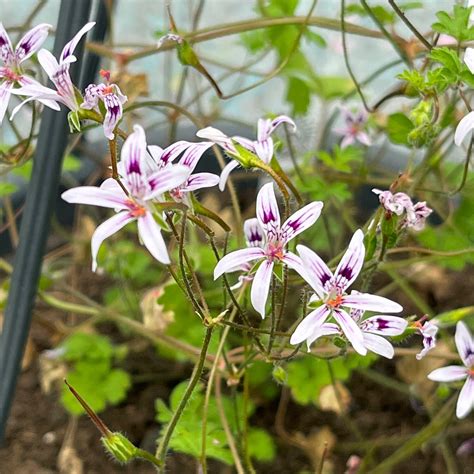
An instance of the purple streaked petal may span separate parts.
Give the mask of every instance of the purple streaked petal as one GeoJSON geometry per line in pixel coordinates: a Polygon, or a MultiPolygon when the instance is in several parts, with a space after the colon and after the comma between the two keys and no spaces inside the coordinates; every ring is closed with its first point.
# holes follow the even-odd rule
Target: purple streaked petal
{"type": "Polygon", "coordinates": [[[289,117],[285,115],[280,115],[271,121],[269,132],[270,134],[279,126],[283,123],[285,123],[289,124],[292,130],[292,132],[295,132],[297,128],[295,122],[289,117]]]}
{"type": "MultiPolygon", "coordinates": [[[[103,100],[106,110],[103,124],[104,134],[108,140],[114,140],[114,134],[113,132],[119,121],[121,120],[123,111],[122,104],[117,95],[113,94],[107,94],[103,100]]],[[[147,153],[143,153],[143,160],[146,154],[147,153]]]]}
{"type": "Polygon", "coordinates": [[[351,145],[352,145],[355,143],[355,139],[354,135],[350,134],[346,135],[345,135],[341,142],[340,147],[342,149],[344,149],[351,145]]]}
{"type": "Polygon", "coordinates": [[[224,167],[221,173],[219,181],[219,189],[220,191],[224,191],[226,184],[227,181],[230,174],[235,168],[239,166],[239,162],[235,160],[232,160],[224,167]]]}
{"type": "Polygon", "coordinates": [[[465,367],[452,365],[440,368],[433,371],[428,374],[428,379],[438,382],[451,382],[461,380],[467,377],[467,371],[465,367]]]}
{"type": "Polygon", "coordinates": [[[16,47],[15,52],[16,60],[20,63],[28,58],[37,51],[46,39],[49,31],[53,26],[48,24],[43,23],[35,27],[30,30],[21,38],[16,47]]]}
{"type": "Polygon", "coordinates": [[[456,408],[456,416],[461,419],[467,416],[470,411],[474,409],[474,377],[468,377],[459,395],[456,408]]]}
{"type": "Polygon", "coordinates": [[[165,242],[162,235],[160,226],[156,222],[153,216],[149,211],[143,217],[139,217],[137,221],[139,235],[144,245],[155,259],[164,264],[170,264],[170,260],[165,242]]]}
{"type": "Polygon", "coordinates": [[[333,309],[332,315],[341,328],[341,329],[353,347],[355,351],[361,355],[367,355],[367,350],[364,344],[363,338],[363,334],[361,330],[354,320],[352,319],[348,313],[341,309],[333,309]]]}
{"type": "Polygon", "coordinates": [[[363,336],[363,343],[367,350],[368,350],[389,359],[392,359],[394,355],[394,349],[391,343],[382,337],[374,334],[364,333],[363,336]]]}
{"type": "Polygon", "coordinates": [[[23,95],[27,96],[31,93],[32,95],[15,107],[12,111],[10,117],[11,121],[19,111],[25,104],[34,100],[37,100],[41,102],[45,105],[55,110],[60,110],[58,103],[64,103],[62,97],[59,96],[55,91],[51,89],[51,93],[44,93],[40,95],[34,95],[32,89],[30,91],[29,86],[16,89],[11,89],[10,93],[17,95],[23,95]]]}
{"type": "Polygon", "coordinates": [[[265,308],[268,297],[274,264],[271,260],[264,260],[255,273],[251,289],[251,298],[252,306],[261,316],[263,320],[265,317],[265,308]]]}
{"type": "Polygon", "coordinates": [[[150,190],[143,197],[147,200],[152,199],[183,184],[188,178],[190,173],[189,168],[179,165],[171,165],[159,170],[147,178],[147,180],[150,190]]]}
{"type": "Polygon", "coordinates": [[[337,335],[341,333],[339,326],[333,323],[325,323],[320,326],[316,326],[312,332],[306,340],[308,351],[310,351],[310,347],[313,342],[319,338],[324,336],[337,335]]]}
{"type": "Polygon", "coordinates": [[[248,262],[264,257],[265,255],[264,251],[260,248],[254,247],[256,248],[247,248],[238,250],[230,253],[221,258],[214,269],[214,278],[215,280],[221,276],[224,273],[231,271],[230,269],[236,268],[248,262]]]}
{"type": "Polygon", "coordinates": [[[0,21],[0,58],[7,66],[11,65],[14,61],[14,54],[11,42],[9,37],[2,23],[0,21]]]}
{"type": "Polygon", "coordinates": [[[358,229],[354,234],[349,245],[336,270],[334,278],[336,286],[342,290],[347,289],[355,280],[359,274],[364,262],[365,252],[365,248],[363,243],[364,235],[362,230],[358,229]]]}
{"type": "MultiPolygon", "coordinates": [[[[21,75],[18,81],[22,87],[36,87],[38,90],[38,87],[44,87],[37,81],[32,77],[25,75],[21,75]]],[[[56,101],[52,100],[37,98],[38,101],[46,106],[55,110],[60,110],[60,107],[56,101]]],[[[50,90],[54,93],[52,89],[50,90]]],[[[56,95],[58,94],[53,94],[56,95]]]]}
{"type": "Polygon", "coordinates": [[[275,240],[278,238],[280,229],[280,215],[273,187],[273,183],[268,183],[261,188],[257,196],[256,205],[256,216],[268,239],[269,240],[275,240]]]}
{"type": "Polygon", "coordinates": [[[121,153],[121,158],[124,164],[124,169],[125,177],[134,174],[141,176],[143,175],[142,166],[142,162],[146,153],[146,139],[144,129],[139,125],[134,125],[134,132],[128,136],[123,145],[121,153]]]}
{"type": "Polygon", "coordinates": [[[202,156],[213,144],[212,142],[201,142],[197,143],[190,143],[188,147],[178,163],[189,168],[191,172],[194,170],[202,156]]]}
{"type": "Polygon", "coordinates": [[[70,203],[92,205],[115,209],[127,209],[127,198],[122,190],[120,188],[120,193],[91,186],[83,186],[72,188],[64,192],[61,196],[66,202],[70,203]]]}
{"type": "Polygon", "coordinates": [[[84,94],[84,101],[80,107],[84,109],[89,110],[96,108],[98,106],[100,91],[104,86],[104,84],[96,85],[98,84],[89,84],[86,88],[84,94]]]}
{"type": "Polygon", "coordinates": [[[457,146],[460,146],[466,137],[474,128],[474,111],[470,111],[466,116],[464,116],[458,124],[456,128],[454,137],[454,141],[457,146]]]}
{"type": "Polygon", "coordinates": [[[199,189],[212,187],[218,185],[219,181],[219,176],[212,173],[202,172],[200,173],[196,173],[190,176],[186,182],[182,190],[186,192],[195,191],[199,189]]]}
{"type": "Polygon", "coordinates": [[[325,322],[328,317],[330,313],[329,309],[326,305],[322,305],[308,314],[299,324],[292,335],[290,339],[290,344],[295,345],[300,343],[306,340],[311,337],[317,327],[321,326],[325,322]]]}
{"type": "Polygon", "coordinates": [[[456,325],[455,341],[458,352],[465,366],[469,368],[474,365],[474,340],[467,327],[464,322],[460,321],[456,325]]]}
{"type": "Polygon", "coordinates": [[[156,162],[161,166],[165,166],[169,164],[175,160],[180,154],[190,146],[191,142],[181,140],[169,146],[163,150],[158,160],[154,157],[156,162]]]}
{"type": "Polygon", "coordinates": [[[243,228],[248,247],[261,247],[264,242],[264,234],[262,229],[257,218],[252,218],[248,219],[244,222],[243,228]]]}
{"type": "Polygon", "coordinates": [[[324,295],[328,293],[327,287],[334,278],[332,273],[323,260],[313,251],[307,247],[302,245],[298,245],[297,250],[300,256],[304,266],[305,272],[301,275],[313,289],[316,292],[320,299],[322,299],[324,295]]]}
{"type": "Polygon", "coordinates": [[[286,243],[305,230],[310,227],[316,222],[320,215],[323,207],[323,202],[319,201],[315,201],[307,205],[297,211],[284,222],[281,228],[280,235],[281,240],[286,243]]]}
{"type": "Polygon", "coordinates": [[[273,156],[274,150],[274,146],[273,141],[271,137],[264,140],[255,142],[254,147],[255,153],[264,163],[269,164],[273,156]]]}
{"type": "Polygon", "coordinates": [[[70,60],[71,57],[73,57],[73,53],[78,44],[82,38],[88,31],[94,27],[95,22],[89,22],[82,27],[76,34],[64,47],[61,53],[60,58],[60,62],[62,63],[67,60],[70,60]]]}
{"type": "Polygon", "coordinates": [[[371,311],[395,313],[403,311],[403,307],[399,304],[387,298],[375,295],[364,293],[359,293],[357,294],[343,295],[341,305],[351,308],[360,309],[368,311],[371,311]]]}
{"type": "Polygon", "coordinates": [[[199,137],[210,141],[226,149],[235,151],[235,149],[230,138],[221,131],[213,127],[207,127],[200,130],[195,135],[199,137]]]}
{"type": "Polygon", "coordinates": [[[10,91],[13,89],[14,84],[8,81],[4,81],[4,82],[0,84],[0,125],[1,125],[6,112],[11,95],[10,91]]]}
{"type": "Polygon", "coordinates": [[[255,144],[256,142],[249,139],[245,137],[239,136],[233,136],[232,139],[237,142],[241,145],[246,148],[250,151],[255,152],[255,144]]]}
{"type": "Polygon", "coordinates": [[[56,87],[57,91],[62,98],[62,102],[69,108],[73,111],[79,110],[79,105],[77,102],[75,88],[72,82],[69,71],[69,64],[61,64],[53,76],[52,81],[56,87]]]}
{"type": "Polygon", "coordinates": [[[102,242],[107,238],[122,228],[128,223],[136,219],[127,211],[122,211],[105,221],[97,227],[92,237],[91,241],[92,265],[92,271],[96,272],[97,266],[97,255],[102,242]]]}
{"type": "Polygon", "coordinates": [[[360,326],[363,331],[384,336],[397,336],[403,333],[407,327],[408,323],[405,319],[399,317],[387,315],[377,315],[368,318],[361,322],[360,326]]]}
{"type": "Polygon", "coordinates": [[[290,268],[296,271],[298,274],[302,275],[305,273],[305,269],[302,261],[300,257],[289,251],[286,251],[282,259],[281,259],[283,263],[287,265],[290,268]]]}
{"type": "Polygon", "coordinates": [[[271,128],[271,120],[269,119],[259,118],[257,124],[257,142],[261,142],[267,139],[270,135],[272,131],[271,128]]]}

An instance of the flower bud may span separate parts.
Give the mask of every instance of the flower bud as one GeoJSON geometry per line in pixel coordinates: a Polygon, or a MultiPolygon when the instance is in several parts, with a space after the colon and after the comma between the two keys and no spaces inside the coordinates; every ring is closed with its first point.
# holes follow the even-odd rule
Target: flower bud
{"type": "Polygon", "coordinates": [[[127,463],[137,457],[137,449],[126,437],[119,433],[115,432],[101,438],[101,440],[105,448],[118,462],[123,463],[127,463]]]}
{"type": "Polygon", "coordinates": [[[272,376],[276,383],[280,385],[285,385],[287,381],[287,372],[281,365],[273,367],[272,376]]]}

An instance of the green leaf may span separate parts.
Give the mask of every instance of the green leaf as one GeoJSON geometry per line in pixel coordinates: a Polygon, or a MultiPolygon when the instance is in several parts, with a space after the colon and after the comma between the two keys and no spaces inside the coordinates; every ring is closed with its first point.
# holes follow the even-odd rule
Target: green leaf
{"type": "Polygon", "coordinates": [[[2,197],[10,195],[17,191],[18,187],[14,183],[6,182],[0,182],[0,197],[2,197]]]}
{"type": "MultiPolygon", "coordinates": [[[[380,5],[370,6],[373,14],[378,20],[380,22],[385,25],[395,23],[397,16],[392,10],[384,7],[380,5]]],[[[347,14],[357,15],[365,17],[370,15],[369,14],[362,5],[354,4],[352,5],[348,5],[345,10],[347,14]]]]}
{"type": "Polygon", "coordinates": [[[124,400],[127,392],[131,386],[131,379],[129,374],[123,370],[119,369],[113,369],[104,380],[102,386],[102,391],[107,401],[113,405],[117,404],[124,400]]]}
{"type": "Polygon", "coordinates": [[[310,104],[311,98],[311,93],[307,83],[299,79],[295,78],[290,78],[288,82],[286,97],[286,99],[292,106],[292,115],[301,115],[305,114],[308,110],[310,104]]]}
{"type": "Polygon", "coordinates": [[[327,45],[326,40],[321,36],[313,31],[309,29],[306,29],[304,33],[305,38],[306,38],[311,42],[321,47],[326,47],[327,45]]]}
{"type": "Polygon", "coordinates": [[[253,428],[248,431],[248,442],[247,440],[249,455],[252,457],[261,462],[267,462],[271,461],[275,458],[276,454],[276,446],[274,441],[272,437],[266,431],[262,429],[253,428]]]}
{"type": "Polygon", "coordinates": [[[78,170],[81,168],[81,164],[80,160],[76,157],[72,155],[67,155],[64,159],[62,170],[64,172],[73,172],[78,170]]]}
{"type": "Polygon", "coordinates": [[[439,21],[432,25],[432,29],[437,32],[446,34],[456,38],[459,42],[473,40],[474,38],[474,26],[469,24],[469,20],[471,12],[471,8],[467,8],[459,5],[454,5],[452,15],[440,10],[436,15],[439,21]]]}
{"type": "Polygon", "coordinates": [[[387,127],[387,133],[390,140],[394,143],[408,145],[408,134],[414,129],[414,125],[409,118],[402,113],[396,113],[388,116],[387,127]]]}
{"type": "Polygon", "coordinates": [[[433,318],[432,322],[435,322],[438,326],[443,327],[447,327],[454,326],[457,322],[461,321],[466,318],[474,315],[474,306],[467,306],[469,307],[464,307],[445,312],[440,314],[433,318]]]}

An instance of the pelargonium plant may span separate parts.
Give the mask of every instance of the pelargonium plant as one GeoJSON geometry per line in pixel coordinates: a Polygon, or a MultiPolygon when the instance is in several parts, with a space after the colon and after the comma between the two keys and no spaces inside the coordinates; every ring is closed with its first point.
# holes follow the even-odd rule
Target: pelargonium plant
{"type": "MultiPolygon", "coordinates": [[[[81,89],[71,78],[79,45],[96,24],[91,21],[72,34],[58,58],[42,46],[52,26],[42,23],[28,30],[13,48],[8,32],[0,22],[0,119],[9,118],[20,143],[3,153],[12,169],[28,160],[35,145],[37,119],[45,108],[68,111],[71,150],[79,143],[82,154],[90,147],[100,165],[89,177],[61,192],[62,201],[88,208],[79,210],[69,255],[87,255],[85,273],[104,295],[98,302],[82,288],[74,273],[84,262],[47,265],[39,296],[46,304],[78,317],[56,325],[66,338],[40,356],[66,376],[61,401],[72,416],[85,411],[100,431],[104,449],[122,464],[138,458],[152,463],[159,472],[169,472],[173,450],[194,457],[198,472],[224,472],[220,464],[208,465],[209,458],[234,467],[237,473],[276,472],[286,461],[286,445],[305,454],[306,460],[297,472],[337,472],[345,465],[350,473],[398,471],[415,455],[443,456],[447,472],[456,472],[450,442],[467,432],[465,419],[474,408],[474,344],[472,336],[472,264],[473,206],[471,158],[474,121],[471,109],[474,66],[472,7],[456,4],[451,12],[437,12],[437,22],[419,31],[408,18],[409,6],[390,0],[387,5],[341,4],[338,20],[315,16],[316,1],[304,17],[294,10],[306,2],[257,2],[260,19],[192,32],[180,31],[167,6],[171,31],[149,47],[136,50],[109,44],[87,43],[90,50],[109,59],[110,70],[100,69],[100,77],[81,89]],[[158,432],[154,454],[139,447],[138,442],[108,428],[97,413],[120,402],[150,378],[170,400],[157,399],[155,407],[158,432]],[[225,91],[205,51],[205,41],[230,33],[242,32],[241,43],[251,54],[270,53],[279,61],[268,75],[253,71],[251,66],[224,65],[231,75],[245,71],[261,79],[236,91],[225,91]],[[215,120],[220,112],[208,113],[206,89],[226,101],[264,85],[277,75],[286,91],[285,113],[276,115],[276,104],[258,114],[238,117],[251,126],[225,134],[215,120]],[[352,33],[381,41],[388,38],[400,68],[390,89],[375,101],[366,97],[365,86],[395,65],[388,65],[359,82],[347,42],[352,33]],[[137,59],[177,48],[181,75],[177,101],[140,99],[139,86],[147,82],[128,65],[137,59]],[[306,48],[325,48],[326,40],[312,29],[341,29],[342,63],[348,77],[325,76],[312,70],[306,48]],[[140,337],[153,347],[140,361],[156,358],[160,362],[131,377],[122,361],[146,346],[130,342],[140,337]],[[164,122],[170,132],[157,139],[154,124],[143,111],[168,108],[164,122]],[[403,416],[377,426],[394,398],[405,400],[403,416]],[[107,151],[104,158],[101,146],[80,139],[96,127],[107,151]],[[448,291],[449,282],[455,278],[462,290],[462,307],[448,291]],[[308,126],[312,96],[318,98],[318,125],[308,126]],[[28,139],[14,123],[33,117],[28,139]],[[117,347],[99,333],[111,331],[105,320],[118,327],[108,335],[121,341],[117,347]],[[292,428],[286,427],[289,402],[295,404],[292,428]],[[184,135],[179,125],[183,119],[192,121],[192,132],[184,135]],[[408,150],[400,163],[390,142],[408,150]],[[92,231],[82,212],[92,212],[97,226],[92,231]],[[362,16],[372,19],[376,29],[356,24],[362,16]],[[186,104],[191,87],[190,76],[196,84],[196,98],[186,104]],[[320,427],[320,411],[332,412],[320,427]],[[404,414],[417,412],[414,425],[404,414]],[[450,365],[457,357],[455,346],[463,365],[450,365]],[[386,103],[402,95],[405,101],[386,103]],[[276,418],[268,426],[268,411],[276,418]],[[342,118],[343,128],[333,126],[342,118]]],[[[1,187],[11,238],[18,238],[10,190],[1,187]]]]}

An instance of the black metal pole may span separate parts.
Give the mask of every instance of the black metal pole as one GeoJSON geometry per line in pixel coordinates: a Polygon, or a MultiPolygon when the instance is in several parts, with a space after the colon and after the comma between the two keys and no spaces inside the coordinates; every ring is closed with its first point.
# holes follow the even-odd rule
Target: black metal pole
{"type": "MultiPolygon", "coordinates": [[[[59,184],[62,161],[68,139],[67,110],[62,109],[59,113],[47,108],[43,112],[38,141],[33,164],[33,171],[29,187],[20,230],[20,242],[16,253],[4,320],[2,336],[0,340],[0,443],[4,439],[6,423],[10,410],[31,321],[31,316],[41,270],[42,259],[50,224],[51,215],[59,184]]],[[[62,0],[59,13],[54,49],[54,55],[58,57],[64,45],[89,20],[91,0],[62,0]]],[[[73,81],[76,82],[80,76],[80,66],[83,53],[84,41],[82,41],[74,53],[79,60],[71,68],[73,81]]]]}

